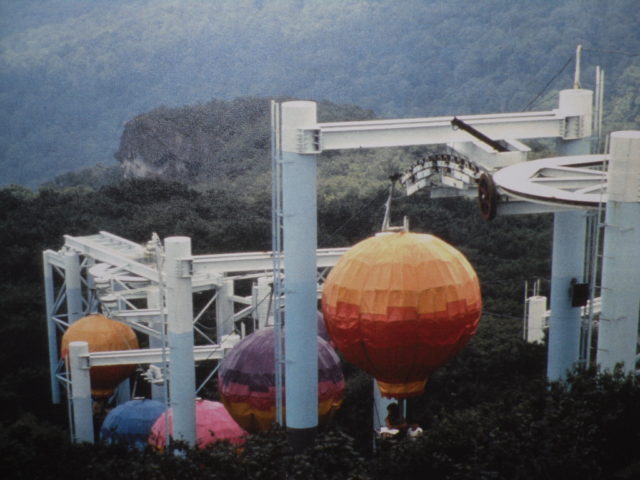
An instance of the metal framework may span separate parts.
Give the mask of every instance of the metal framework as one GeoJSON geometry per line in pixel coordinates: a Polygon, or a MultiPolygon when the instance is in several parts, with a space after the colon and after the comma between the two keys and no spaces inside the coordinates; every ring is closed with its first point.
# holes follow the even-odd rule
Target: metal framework
{"type": "MultiPolygon", "coordinates": [[[[92,366],[134,364],[147,366],[146,378],[152,380],[153,394],[166,399],[167,391],[162,389],[164,379],[169,378],[164,366],[170,368],[167,329],[167,278],[165,264],[165,252],[156,234],[144,246],[103,231],[97,234],[77,237],[65,236],[65,245],[58,251],[43,251],[44,275],[52,398],[54,403],[59,403],[64,388],[69,405],[71,433],[73,440],[92,441],[93,437],[73,412],[83,409],[77,402],[91,400],[86,392],[79,394],[78,390],[87,388],[87,382],[75,380],[92,366]],[[60,336],[75,320],[97,311],[126,324],[149,339],[150,348],[123,351],[80,353],[74,364],[77,370],[75,379],[59,355],[60,336]]],[[[235,345],[246,332],[272,324],[272,304],[273,261],[282,257],[269,251],[207,255],[190,255],[180,261],[180,276],[190,279],[190,297],[201,300],[191,307],[191,334],[196,340],[193,350],[193,361],[221,360],[227,351],[235,345]],[[239,295],[234,292],[242,285],[245,290],[250,283],[250,295],[239,295]]],[[[345,250],[338,248],[317,250],[317,263],[320,268],[332,267],[345,250]]],[[[318,281],[320,286],[324,276],[319,272],[318,281]]]]}
{"type": "MultiPolygon", "coordinates": [[[[289,379],[287,393],[287,426],[302,444],[317,426],[314,390],[316,386],[314,314],[322,277],[317,270],[332,266],[346,249],[316,250],[315,155],[327,150],[445,144],[456,153],[416,164],[401,177],[408,194],[426,187],[444,194],[468,194],[477,185],[484,188],[487,217],[500,213],[556,212],[555,219],[548,377],[557,380],[579,359],[581,322],[581,310],[572,304],[566,293],[577,280],[595,276],[595,269],[585,270],[585,258],[594,252],[585,252],[586,209],[599,209],[607,202],[607,213],[622,208],[633,217],[629,227],[621,216],[608,229],[620,232],[610,238],[608,249],[629,248],[629,238],[635,239],[640,225],[639,199],[610,199],[611,175],[605,172],[610,156],[587,156],[592,129],[592,91],[577,88],[561,91],[557,109],[541,112],[329,123],[317,123],[315,102],[272,103],[273,252],[192,256],[184,238],[167,239],[174,252],[169,256],[156,236],[143,246],[104,232],[86,237],[65,237],[65,245],[59,252],[47,251],[43,254],[53,402],[60,402],[60,383],[69,391],[73,438],[91,441],[86,427],[88,367],[95,365],[141,363],[150,365],[148,376],[157,380],[157,372],[179,358],[167,359],[167,343],[182,344],[185,336],[190,336],[192,360],[218,359],[245,333],[243,319],[252,316],[251,329],[267,325],[274,313],[278,333],[282,323],[282,305],[289,319],[285,341],[286,363],[282,351],[276,351],[277,380],[282,385],[281,368],[289,379]],[[70,361],[71,377],[63,370],[57,349],[59,334],[79,317],[99,309],[155,340],[155,345],[143,351],[90,353],[81,345],[73,345],[70,361]],[[529,148],[520,139],[558,138],[561,155],[573,155],[525,163],[529,148]],[[252,281],[251,296],[235,295],[237,281],[252,281]],[[209,294],[208,300],[196,308],[192,303],[194,293],[209,294]],[[186,311],[193,313],[187,323],[184,319],[186,311]],[[193,346],[194,331],[199,341],[193,346]],[[265,305],[270,297],[273,309],[265,305]],[[215,304],[215,314],[207,313],[215,304]]],[[[626,342],[614,325],[635,326],[632,351],[623,359],[635,367],[638,311],[620,317],[613,305],[629,299],[638,306],[637,294],[625,292],[626,297],[603,294],[601,312],[608,312],[610,346],[626,342]]],[[[623,137],[630,147],[618,147],[618,165],[632,155],[640,156],[640,136],[623,137]]],[[[599,356],[608,367],[617,357],[599,343],[599,356]]],[[[595,118],[601,118],[602,82],[600,74],[595,118]]],[[[602,267],[612,283],[616,266],[610,262],[602,267]]],[[[618,167],[614,183],[624,184],[622,168],[618,167]]],[[[278,420],[282,422],[282,397],[278,398],[278,420]]],[[[640,266],[633,272],[626,272],[625,280],[638,273],[640,266]]],[[[185,426],[182,432],[188,442],[191,434],[185,426]]]]}
{"type": "MultiPolygon", "coordinates": [[[[477,185],[480,189],[481,212],[490,220],[496,213],[528,213],[555,212],[552,270],[552,315],[551,319],[548,378],[562,379],[567,371],[580,360],[582,321],[580,309],[574,305],[568,293],[575,283],[587,280],[594,270],[585,267],[594,254],[586,250],[587,210],[594,209],[601,211],[603,203],[607,201],[607,156],[590,156],[593,123],[599,133],[602,113],[602,75],[599,70],[595,116],[593,106],[593,91],[579,88],[579,81],[572,89],[560,91],[558,108],[545,112],[475,115],[466,116],[328,123],[315,123],[315,105],[310,102],[291,102],[292,108],[307,109],[304,114],[298,111],[289,119],[281,120],[294,132],[288,144],[276,147],[301,157],[290,156],[292,164],[327,150],[444,144],[457,153],[444,155],[419,162],[403,175],[401,181],[409,194],[426,187],[456,195],[467,194],[477,185]],[[533,162],[525,162],[528,149],[520,140],[534,138],[555,138],[560,140],[558,153],[567,156],[533,162]],[[465,125],[463,129],[453,127],[465,125]]],[[[634,247],[626,244],[629,251],[634,247]]]]}
{"type": "MultiPolygon", "coordinates": [[[[304,189],[315,193],[315,155],[324,151],[341,149],[395,147],[418,145],[446,144],[468,161],[456,155],[416,165],[401,178],[409,193],[426,186],[439,188],[443,186],[456,194],[467,194],[483,174],[489,174],[486,198],[491,202],[486,208],[489,218],[495,214],[497,200],[490,174],[506,166],[524,162],[528,148],[519,139],[542,138],[558,138],[563,140],[563,154],[581,153],[592,132],[592,91],[577,88],[560,92],[558,108],[548,112],[477,115],[468,116],[327,123],[317,123],[316,103],[296,101],[272,108],[272,140],[274,175],[273,204],[277,205],[282,197],[282,212],[278,208],[274,214],[274,246],[279,241],[280,215],[283,221],[284,253],[288,261],[285,279],[285,312],[296,320],[286,324],[287,333],[285,345],[288,407],[287,426],[294,445],[307,443],[317,424],[311,393],[317,381],[312,356],[301,347],[316,336],[307,314],[315,301],[315,292],[309,291],[301,271],[307,269],[309,255],[299,255],[315,247],[316,238],[308,233],[315,230],[315,203],[305,195],[304,189]],[[301,213],[300,205],[307,209],[301,213]],[[286,178],[296,178],[292,183],[286,178]]],[[[556,266],[562,265],[562,276],[553,281],[556,292],[563,291],[568,280],[563,275],[579,270],[573,263],[555,261],[556,266]]],[[[575,229],[562,228],[564,221],[574,217],[572,211],[561,217],[557,216],[556,238],[567,240],[575,229]]],[[[519,213],[558,210],[557,206],[541,206],[527,202],[520,202],[519,213]]],[[[570,301],[557,293],[552,298],[556,301],[555,316],[570,308],[570,301]]],[[[550,362],[562,369],[574,360],[571,352],[550,362]]],[[[561,345],[553,348],[554,352],[562,352],[561,345]]],[[[577,225],[582,221],[576,217],[573,222],[577,225]]]]}

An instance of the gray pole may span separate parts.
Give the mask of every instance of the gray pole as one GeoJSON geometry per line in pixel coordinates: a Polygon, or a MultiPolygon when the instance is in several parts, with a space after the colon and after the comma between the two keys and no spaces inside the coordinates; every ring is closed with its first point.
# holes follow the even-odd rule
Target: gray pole
{"type": "Polygon", "coordinates": [[[598,338],[597,362],[603,370],[613,370],[617,363],[622,363],[625,372],[634,372],[636,363],[640,301],[640,131],[620,131],[611,134],[611,149],[607,180],[607,188],[608,198],[606,210],[602,281],[602,302],[598,338]]]}
{"type": "Polygon", "coordinates": [[[191,282],[191,240],[187,237],[170,237],[165,240],[165,247],[166,257],[164,265],[167,288],[166,295],[169,353],[169,394],[173,420],[173,438],[187,443],[193,447],[196,443],[195,400],[195,365],[193,353],[194,342],[193,333],[193,304],[191,282]]]}

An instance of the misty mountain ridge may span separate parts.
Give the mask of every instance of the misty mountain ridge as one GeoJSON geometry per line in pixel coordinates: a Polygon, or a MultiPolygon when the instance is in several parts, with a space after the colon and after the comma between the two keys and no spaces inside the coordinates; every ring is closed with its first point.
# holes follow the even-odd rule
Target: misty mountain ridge
{"type": "MultiPolygon", "coordinates": [[[[592,89],[594,65],[601,65],[607,73],[606,120],[623,126],[636,125],[637,97],[628,85],[639,77],[640,58],[627,55],[640,51],[640,31],[637,27],[637,6],[633,0],[610,2],[599,0],[527,3],[492,0],[486,2],[409,0],[400,4],[391,0],[268,0],[222,0],[210,3],[191,0],[128,1],[28,0],[21,2],[0,1],[0,168],[0,184],[17,183],[33,186],[62,173],[97,164],[112,165],[125,123],[164,104],[168,108],[248,97],[289,97],[356,105],[385,117],[406,117],[522,110],[558,74],[530,109],[553,108],[555,91],[572,86],[572,58],[577,43],[584,44],[583,85],[592,89]]],[[[192,176],[195,165],[181,173],[192,176]]]]}

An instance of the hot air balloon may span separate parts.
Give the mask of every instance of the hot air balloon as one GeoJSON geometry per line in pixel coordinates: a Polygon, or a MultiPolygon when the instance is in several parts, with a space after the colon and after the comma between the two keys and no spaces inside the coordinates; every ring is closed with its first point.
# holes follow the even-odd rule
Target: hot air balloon
{"type": "Polygon", "coordinates": [[[352,363],[372,375],[378,382],[382,394],[387,397],[404,398],[418,395],[423,392],[429,374],[455,356],[475,333],[480,319],[482,304],[478,278],[474,270],[463,254],[447,243],[432,235],[403,232],[386,232],[357,243],[342,256],[328,276],[323,289],[322,308],[329,333],[337,349],[352,363]]]}
{"type": "MultiPolygon", "coordinates": [[[[67,357],[69,343],[75,341],[84,341],[88,343],[89,352],[136,349],[140,348],[135,333],[128,325],[108,318],[100,314],[93,314],[82,318],[71,324],[62,337],[61,348],[61,354],[63,358],[67,357]]],[[[105,366],[91,367],[90,371],[92,395],[96,398],[102,398],[110,396],[118,384],[135,372],[135,365],[117,365],[115,366],[105,366]]]]}
{"type": "Polygon", "coordinates": [[[100,436],[101,440],[108,444],[113,443],[124,443],[139,448],[144,448],[148,443],[148,439],[151,428],[160,415],[166,410],[165,404],[156,400],[152,400],[144,398],[136,398],[119,405],[108,413],[100,429],[100,436]]]}
{"type": "MultiPolygon", "coordinates": [[[[222,403],[197,398],[195,403],[196,433],[197,447],[203,448],[212,443],[225,440],[234,445],[243,445],[247,433],[233,419],[222,403]]],[[[169,423],[169,431],[173,433],[172,422],[174,421],[171,407],[167,412],[161,414],[157,419],[151,428],[148,440],[151,445],[159,449],[163,449],[166,443],[165,423],[169,423]],[[165,421],[165,415],[169,417],[165,421]]]]}
{"type": "Polygon", "coordinates": [[[327,342],[333,347],[332,343],[327,330],[323,315],[321,312],[317,312],[317,335],[327,342]]]}
{"type": "MultiPolygon", "coordinates": [[[[274,357],[275,339],[275,332],[273,328],[265,328],[249,335],[236,345],[225,358],[219,372],[218,379],[221,398],[227,408],[236,421],[246,430],[252,433],[268,430],[276,420],[275,361],[274,357]]],[[[345,383],[338,356],[328,343],[318,336],[318,412],[320,425],[326,424],[342,402],[345,383]]]]}

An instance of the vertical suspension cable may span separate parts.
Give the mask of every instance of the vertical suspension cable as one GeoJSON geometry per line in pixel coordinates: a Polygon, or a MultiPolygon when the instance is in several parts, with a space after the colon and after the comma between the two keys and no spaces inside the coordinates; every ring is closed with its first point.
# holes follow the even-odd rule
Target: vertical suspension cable
{"type": "MultiPolygon", "coordinates": [[[[587,315],[587,326],[585,352],[585,366],[589,366],[591,362],[591,345],[593,334],[593,326],[595,306],[594,304],[596,296],[599,292],[597,292],[597,276],[600,269],[600,257],[599,252],[601,243],[600,239],[604,222],[603,215],[604,207],[603,196],[606,179],[606,175],[602,175],[599,201],[597,210],[594,212],[592,226],[592,246],[590,263],[589,294],[589,304],[587,315]]],[[[603,167],[606,171],[608,163],[605,162],[603,167]]]]}
{"type": "Polygon", "coordinates": [[[599,102],[598,109],[598,117],[597,121],[598,129],[598,139],[597,150],[593,153],[600,153],[602,150],[602,126],[603,122],[604,100],[605,74],[603,69],[600,69],[599,74],[599,93],[598,98],[599,102]]]}
{"type": "Polygon", "coordinates": [[[65,386],[67,401],[67,406],[69,422],[70,430],[70,439],[73,444],[76,440],[76,427],[74,419],[73,410],[73,402],[71,386],[71,377],[69,369],[69,362],[67,359],[64,363],[66,379],[65,386]]]}
{"type": "Polygon", "coordinates": [[[274,341],[275,388],[276,412],[276,420],[279,425],[283,425],[283,368],[284,364],[282,306],[282,294],[283,290],[282,279],[282,253],[283,249],[282,240],[282,161],[281,138],[281,105],[273,100],[271,106],[271,152],[272,174],[272,246],[273,268],[273,289],[274,341]]]}
{"type": "Polygon", "coordinates": [[[600,115],[599,111],[600,107],[600,66],[596,66],[595,79],[594,106],[592,120],[592,146],[591,153],[599,153],[600,133],[599,126],[600,128],[599,121],[600,115]]]}
{"type": "Polygon", "coordinates": [[[159,303],[161,322],[161,338],[162,348],[161,352],[162,356],[161,358],[163,381],[163,393],[165,405],[164,421],[165,443],[165,448],[169,448],[170,440],[169,412],[170,404],[170,399],[168,386],[169,372],[170,367],[167,358],[167,349],[168,345],[167,330],[167,317],[165,305],[165,293],[163,273],[164,263],[164,250],[160,239],[155,232],[152,236],[152,240],[155,244],[156,267],[158,272],[159,303]]]}

